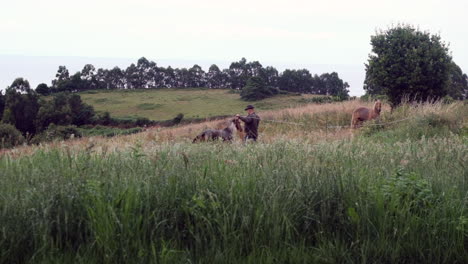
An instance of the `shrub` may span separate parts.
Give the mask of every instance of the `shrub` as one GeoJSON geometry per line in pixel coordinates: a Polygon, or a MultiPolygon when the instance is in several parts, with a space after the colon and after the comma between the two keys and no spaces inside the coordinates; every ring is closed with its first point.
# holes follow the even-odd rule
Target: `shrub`
{"type": "Polygon", "coordinates": [[[135,123],[136,126],[141,126],[139,127],[143,126],[148,125],[152,122],[147,118],[143,117],[139,117],[139,119],[138,117],[135,123]]]}
{"type": "Polygon", "coordinates": [[[425,179],[416,173],[412,172],[407,172],[401,169],[396,172],[395,177],[390,177],[386,179],[381,187],[381,194],[383,195],[387,210],[392,210],[396,217],[398,213],[405,212],[419,213],[419,214],[427,212],[429,208],[433,207],[437,201],[431,187],[430,183],[425,179]],[[404,208],[407,210],[400,210],[404,208]]]}
{"type": "Polygon", "coordinates": [[[21,133],[13,126],[9,124],[0,124],[0,149],[5,148],[10,148],[24,143],[25,139],[21,133]]]}
{"type": "Polygon", "coordinates": [[[77,127],[72,125],[66,126],[58,126],[54,124],[51,124],[46,130],[39,134],[34,137],[32,141],[33,144],[37,144],[41,142],[48,142],[58,140],[65,140],[76,137],[81,137],[82,135],[80,131],[76,128],[77,127]]]}
{"type": "Polygon", "coordinates": [[[98,124],[105,125],[110,125],[112,121],[112,119],[109,112],[104,112],[101,116],[100,114],[96,120],[97,125],[98,124]]]}
{"type": "Polygon", "coordinates": [[[180,113],[172,120],[174,121],[172,121],[174,125],[179,124],[183,119],[184,115],[181,113],[180,113]]]}

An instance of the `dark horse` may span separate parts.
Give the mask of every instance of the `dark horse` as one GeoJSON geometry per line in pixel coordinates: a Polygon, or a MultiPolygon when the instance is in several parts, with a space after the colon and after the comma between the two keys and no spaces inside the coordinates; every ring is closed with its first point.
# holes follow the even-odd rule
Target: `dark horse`
{"type": "Polygon", "coordinates": [[[223,141],[230,141],[234,138],[233,137],[234,130],[237,130],[238,133],[242,133],[243,131],[242,127],[239,120],[237,119],[232,119],[228,121],[228,126],[223,129],[216,130],[214,129],[208,129],[199,134],[193,139],[193,143],[200,141],[216,140],[222,137],[223,141]]]}

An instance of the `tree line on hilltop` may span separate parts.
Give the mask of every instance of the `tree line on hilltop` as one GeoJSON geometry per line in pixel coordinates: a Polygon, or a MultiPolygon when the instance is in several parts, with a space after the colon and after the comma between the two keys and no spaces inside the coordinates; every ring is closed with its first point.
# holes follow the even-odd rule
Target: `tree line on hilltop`
{"type": "Polygon", "coordinates": [[[307,69],[292,70],[288,69],[281,73],[275,68],[271,66],[264,67],[260,62],[256,61],[249,62],[244,58],[237,62],[230,63],[229,68],[221,70],[215,63],[209,67],[208,71],[204,71],[198,64],[190,68],[184,68],[160,67],[154,62],[142,57],[134,65],[133,63],[125,69],[117,67],[110,69],[96,68],[90,64],[86,64],[81,71],[71,74],[65,66],[60,66],[50,88],[45,84],[39,84],[36,90],[39,94],[47,95],[53,93],[66,91],[73,92],[95,89],[130,89],[153,88],[197,88],[202,87],[215,89],[222,88],[227,88],[241,90],[246,84],[248,79],[252,77],[261,78],[265,85],[289,92],[330,95],[347,98],[349,85],[338,77],[336,72],[312,75],[307,69]]]}

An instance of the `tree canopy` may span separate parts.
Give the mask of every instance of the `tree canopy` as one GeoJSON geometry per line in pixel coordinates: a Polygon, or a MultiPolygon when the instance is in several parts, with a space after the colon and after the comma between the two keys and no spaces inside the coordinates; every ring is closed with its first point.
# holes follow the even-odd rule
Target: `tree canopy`
{"type": "Polygon", "coordinates": [[[366,65],[366,75],[364,88],[368,94],[386,94],[393,107],[401,103],[402,99],[406,97],[410,100],[421,100],[436,99],[444,96],[448,93],[449,75],[452,59],[449,53],[448,47],[441,39],[439,35],[432,35],[428,32],[423,32],[409,25],[399,25],[380,32],[371,37],[372,52],[369,56],[368,62],[366,65]]]}
{"type": "Polygon", "coordinates": [[[256,76],[254,77],[250,77],[247,81],[246,86],[242,88],[241,95],[240,93],[242,99],[246,101],[253,101],[260,100],[265,98],[270,97],[278,93],[278,89],[275,88],[270,86],[267,86],[263,78],[259,77],[260,76],[256,76]]]}

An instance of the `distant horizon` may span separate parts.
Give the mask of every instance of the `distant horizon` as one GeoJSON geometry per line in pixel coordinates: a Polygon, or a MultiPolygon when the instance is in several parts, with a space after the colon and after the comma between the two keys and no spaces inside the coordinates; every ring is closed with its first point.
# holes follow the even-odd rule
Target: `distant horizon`
{"type": "MultiPolygon", "coordinates": [[[[13,55],[9,54],[0,54],[0,71],[2,74],[0,78],[0,90],[3,90],[13,82],[15,78],[21,77],[27,80],[33,89],[40,83],[45,83],[50,86],[52,81],[55,77],[59,65],[65,65],[71,74],[81,70],[85,64],[91,64],[97,68],[101,68],[110,69],[116,66],[124,69],[132,63],[136,63],[139,58],[144,57],[149,60],[156,62],[158,66],[178,68],[189,68],[196,64],[202,67],[205,72],[212,64],[216,64],[220,69],[229,68],[230,63],[235,61],[217,60],[212,61],[207,59],[196,60],[194,59],[170,59],[164,58],[156,59],[145,56],[141,56],[137,58],[113,57],[68,56],[13,55]]],[[[272,66],[281,72],[287,69],[308,69],[312,75],[326,73],[337,72],[339,76],[344,82],[348,82],[351,96],[359,96],[365,94],[362,88],[365,74],[364,63],[362,65],[344,64],[331,64],[311,63],[307,64],[290,62],[271,61],[267,62],[258,60],[264,67],[268,66],[272,66]]],[[[248,61],[256,61],[256,59],[252,59],[245,57],[248,61]]],[[[242,57],[235,60],[239,61],[242,57]]]]}

